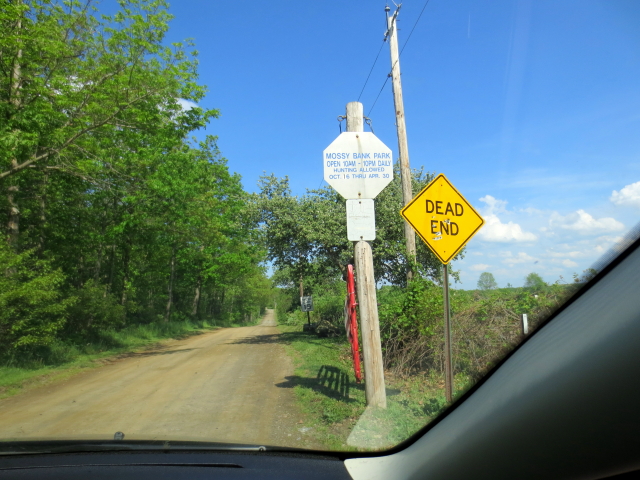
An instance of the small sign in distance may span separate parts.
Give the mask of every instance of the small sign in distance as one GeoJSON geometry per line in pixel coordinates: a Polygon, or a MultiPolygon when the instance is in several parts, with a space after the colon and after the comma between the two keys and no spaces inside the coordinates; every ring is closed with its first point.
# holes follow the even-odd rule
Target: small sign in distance
{"type": "Polygon", "coordinates": [[[300,296],[301,304],[301,310],[304,312],[308,312],[313,311],[313,303],[312,296],[302,296],[301,298],[300,296]]]}

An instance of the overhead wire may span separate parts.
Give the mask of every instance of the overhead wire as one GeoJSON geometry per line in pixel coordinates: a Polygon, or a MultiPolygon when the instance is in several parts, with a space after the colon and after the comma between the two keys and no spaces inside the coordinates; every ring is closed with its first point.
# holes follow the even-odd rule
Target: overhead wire
{"type": "Polygon", "coordinates": [[[387,82],[390,77],[390,75],[387,75],[386,79],[377,95],[375,100],[372,105],[367,115],[368,116],[370,116],[372,111],[376,104],[387,82]]]}
{"type": "Polygon", "coordinates": [[[399,57],[401,56],[404,49],[409,41],[411,37],[427,6],[430,0],[426,0],[426,1],[416,21],[413,26],[411,31],[404,44],[400,52],[399,57]]]}
{"type": "Polygon", "coordinates": [[[424,5],[410,32],[401,49],[396,62],[392,65],[391,72],[387,76],[378,94],[369,111],[367,116],[371,116],[370,115],[387,83],[389,78],[391,77],[396,64],[399,60],[412,35],[424,12],[430,0],[426,0],[424,5]]]}
{"type": "Polygon", "coordinates": [[[372,72],[376,64],[383,47],[386,41],[386,37],[385,36],[378,52],[371,68],[363,86],[360,93],[357,101],[359,102],[362,95],[368,82],[372,72]]]}

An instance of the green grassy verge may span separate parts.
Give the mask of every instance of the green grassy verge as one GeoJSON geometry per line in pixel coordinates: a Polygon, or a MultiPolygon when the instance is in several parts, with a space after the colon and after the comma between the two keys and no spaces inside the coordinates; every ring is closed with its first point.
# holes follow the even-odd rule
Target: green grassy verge
{"type": "Polygon", "coordinates": [[[408,379],[395,378],[386,373],[388,409],[382,410],[366,410],[364,384],[356,384],[349,347],[345,338],[320,338],[312,334],[303,333],[301,326],[279,325],[287,352],[294,362],[294,391],[300,408],[307,418],[305,424],[312,427],[311,434],[329,450],[378,450],[388,448],[406,439],[425,425],[441,411],[445,403],[440,379],[416,377],[408,379]]]}
{"type": "Polygon", "coordinates": [[[88,343],[80,345],[59,341],[49,346],[43,355],[37,357],[12,359],[6,360],[4,365],[0,365],[0,399],[14,395],[33,387],[68,378],[83,370],[101,365],[103,360],[109,357],[147,348],[163,340],[184,338],[204,332],[224,327],[246,326],[248,324],[225,324],[203,321],[179,321],[181,322],[158,323],[130,326],[118,331],[113,330],[102,332],[99,337],[88,343]]]}

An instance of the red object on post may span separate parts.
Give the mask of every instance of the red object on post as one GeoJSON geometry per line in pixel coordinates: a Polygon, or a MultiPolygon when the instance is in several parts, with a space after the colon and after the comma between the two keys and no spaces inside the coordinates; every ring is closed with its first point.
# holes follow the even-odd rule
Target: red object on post
{"type": "Polygon", "coordinates": [[[358,329],[357,322],[355,285],[353,269],[353,265],[347,265],[347,288],[346,313],[347,323],[346,327],[348,340],[351,344],[354,366],[354,370],[357,383],[360,383],[362,379],[358,338],[358,329]]]}

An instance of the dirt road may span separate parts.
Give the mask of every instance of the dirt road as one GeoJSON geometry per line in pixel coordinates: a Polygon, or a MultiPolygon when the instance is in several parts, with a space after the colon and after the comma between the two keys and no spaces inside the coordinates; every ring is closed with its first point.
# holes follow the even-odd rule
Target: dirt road
{"type": "Polygon", "coordinates": [[[199,440],[301,447],[313,447],[296,409],[292,390],[274,385],[293,373],[292,364],[280,344],[273,311],[268,310],[260,326],[228,328],[166,343],[152,350],[129,354],[106,365],[78,375],[62,383],[46,386],[0,401],[0,439],[68,438],[87,438],[112,439],[115,432],[123,431],[126,439],[199,440]]]}

